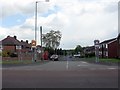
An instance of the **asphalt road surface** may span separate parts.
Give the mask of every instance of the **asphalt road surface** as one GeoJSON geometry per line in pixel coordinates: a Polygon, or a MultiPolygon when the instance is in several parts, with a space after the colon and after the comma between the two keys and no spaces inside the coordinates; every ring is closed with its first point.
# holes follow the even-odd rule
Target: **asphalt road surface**
{"type": "Polygon", "coordinates": [[[37,64],[25,66],[6,67],[2,68],[2,87],[5,88],[118,88],[118,66],[113,66],[103,65],[88,63],[84,61],[79,61],[67,60],[67,57],[66,60],[62,61],[51,61],[47,63],[43,64],[37,64]]]}

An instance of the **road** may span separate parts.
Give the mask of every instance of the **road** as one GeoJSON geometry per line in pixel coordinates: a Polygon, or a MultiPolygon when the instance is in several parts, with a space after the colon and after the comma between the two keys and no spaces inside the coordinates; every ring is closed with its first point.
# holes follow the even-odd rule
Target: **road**
{"type": "Polygon", "coordinates": [[[25,66],[11,67],[4,67],[2,70],[2,84],[3,88],[118,88],[118,66],[110,66],[106,65],[94,64],[83,61],[74,61],[67,58],[63,58],[66,60],[56,61],[50,61],[44,64],[29,65],[25,66]]]}

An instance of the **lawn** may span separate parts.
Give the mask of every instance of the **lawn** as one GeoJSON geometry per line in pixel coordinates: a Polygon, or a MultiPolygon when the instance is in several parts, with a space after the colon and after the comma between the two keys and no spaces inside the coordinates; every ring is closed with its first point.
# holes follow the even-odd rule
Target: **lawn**
{"type": "Polygon", "coordinates": [[[98,59],[102,62],[109,62],[116,63],[120,62],[120,60],[118,59],[113,59],[115,58],[111,59],[106,59],[102,58],[104,59],[98,59]]]}
{"type": "MultiPolygon", "coordinates": [[[[118,59],[112,58],[108,59],[110,58],[99,58],[99,62],[107,62],[116,63],[120,62],[120,60],[118,59]]],[[[86,61],[96,61],[96,58],[94,57],[92,58],[85,58],[86,61]]]]}
{"type": "Polygon", "coordinates": [[[34,62],[31,60],[26,60],[22,61],[18,60],[3,60],[5,61],[0,61],[0,64],[29,64],[34,62]]]}

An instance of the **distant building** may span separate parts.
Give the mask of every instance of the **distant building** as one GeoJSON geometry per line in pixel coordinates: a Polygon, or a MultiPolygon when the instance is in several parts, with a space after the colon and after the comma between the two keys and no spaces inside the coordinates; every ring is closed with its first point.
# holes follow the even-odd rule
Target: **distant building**
{"type": "Polygon", "coordinates": [[[84,52],[85,56],[90,57],[95,56],[95,46],[87,46],[89,47],[84,47],[84,52]]]}

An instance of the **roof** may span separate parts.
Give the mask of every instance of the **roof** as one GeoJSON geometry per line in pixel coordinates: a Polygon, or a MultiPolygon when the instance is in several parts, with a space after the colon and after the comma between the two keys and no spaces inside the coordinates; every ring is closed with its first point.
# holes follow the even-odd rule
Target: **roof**
{"type": "Polygon", "coordinates": [[[20,45],[20,41],[18,40],[14,37],[6,36],[8,37],[2,40],[2,45],[20,45]]]}
{"type": "Polygon", "coordinates": [[[120,32],[118,35],[118,38],[120,38],[120,32]]]}
{"type": "Polygon", "coordinates": [[[95,46],[89,46],[84,48],[87,50],[94,50],[95,48],[95,46]]]}
{"type": "Polygon", "coordinates": [[[31,44],[30,44],[25,41],[20,40],[22,41],[20,42],[21,44],[22,45],[26,47],[31,47],[31,44]]]}
{"type": "Polygon", "coordinates": [[[100,43],[101,44],[108,43],[117,39],[118,38],[114,38],[112,39],[106,40],[100,43]]]}

